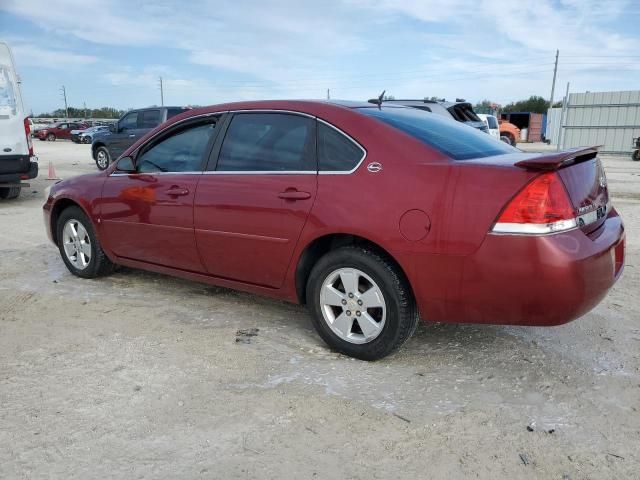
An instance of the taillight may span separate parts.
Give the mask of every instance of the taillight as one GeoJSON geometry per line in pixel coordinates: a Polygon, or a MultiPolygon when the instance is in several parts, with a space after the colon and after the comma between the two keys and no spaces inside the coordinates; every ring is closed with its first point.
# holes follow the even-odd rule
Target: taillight
{"type": "Polygon", "coordinates": [[[29,155],[30,157],[34,155],[32,139],[31,140],[30,130],[30,126],[28,118],[24,118],[24,124],[25,132],[27,140],[29,155]]]}
{"type": "Polygon", "coordinates": [[[522,189],[507,205],[498,218],[491,231],[498,233],[539,234],[552,233],[571,229],[577,227],[576,214],[564,185],[556,172],[548,172],[537,177],[522,189]]]}

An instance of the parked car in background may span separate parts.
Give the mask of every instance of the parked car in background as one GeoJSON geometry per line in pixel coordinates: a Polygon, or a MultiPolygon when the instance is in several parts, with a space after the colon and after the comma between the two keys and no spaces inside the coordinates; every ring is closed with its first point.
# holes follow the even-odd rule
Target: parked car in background
{"type": "Polygon", "coordinates": [[[36,123],[33,119],[29,118],[30,130],[31,137],[37,137],[38,132],[42,129],[47,127],[49,125],[45,123],[36,123]]]}
{"type": "Polygon", "coordinates": [[[190,109],[186,107],[174,107],[156,107],[132,110],[123,115],[116,124],[110,126],[108,131],[98,133],[93,136],[92,145],[92,156],[100,170],[106,169],[112,161],[116,159],[130,146],[147,133],[172,117],[190,109]]]}
{"type": "Polygon", "coordinates": [[[505,120],[499,120],[499,124],[500,140],[513,146],[515,146],[520,138],[520,129],[515,125],[505,120]]]}
{"type": "Polygon", "coordinates": [[[324,101],[267,101],[219,105],[197,109],[168,121],[132,146],[107,171],[70,178],[52,186],[44,207],[45,225],[68,270],[79,277],[92,278],[109,273],[119,264],[306,304],[319,335],[336,351],[365,360],[380,359],[402,345],[414,332],[420,316],[424,321],[548,326],[562,324],[584,315],[598,304],[622,274],[625,252],[624,225],[610,201],[597,147],[544,154],[525,153],[464,125],[407,107],[324,101]]]}
{"type": "Polygon", "coordinates": [[[102,133],[109,132],[109,126],[94,126],[83,130],[77,130],[71,132],[71,138],[73,142],[87,144],[93,143],[92,142],[94,135],[102,133]]]}
{"type": "MultiPolygon", "coordinates": [[[[463,101],[458,101],[453,102],[428,100],[384,100],[383,105],[402,105],[433,113],[460,122],[484,132],[488,134],[488,127],[476,114],[471,103],[463,101]]],[[[377,99],[372,99],[368,102],[376,104],[380,101],[377,99]]]]}
{"type": "Polygon", "coordinates": [[[82,130],[88,128],[84,123],[63,122],[59,122],[50,125],[38,131],[38,138],[42,141],[54,141],[58,139],[71,139],[71,130],[82,130]]]}
{"type": "Polygon", "coordinates": [[[476,114],[485,124],[487,126],[489,135],[497,139],[500,139],[499,123],[497,118],[495,116],[488,114],[476,114]]]}
{"type": "Polygon", "coordinates": [[[29,186],[22,181],[37,177],[38,171],[38,165],[35,158],[30,133],[30,123],[24,112],[21,90],[16,71],[12,52],[7,44],[0,42],[0,199],[12,199],[18,197],[23,186],[29,186]]]}

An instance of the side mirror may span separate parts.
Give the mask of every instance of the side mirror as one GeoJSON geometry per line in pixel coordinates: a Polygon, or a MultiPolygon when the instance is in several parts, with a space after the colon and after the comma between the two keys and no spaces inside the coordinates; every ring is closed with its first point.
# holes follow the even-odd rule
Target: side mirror
{"type": "Polygon", "coordinates": [[[124,157],[119,159],[117,163],[116,169],[118,172],[129,173],[136,173],[136,168],[133,161],[132,157],[124,157]]]}
{"type": "Polygon", "coordinates": [[[112,133],[117,133],[117,124],[110,124],[109,127],[109,131],[112,133]]]}

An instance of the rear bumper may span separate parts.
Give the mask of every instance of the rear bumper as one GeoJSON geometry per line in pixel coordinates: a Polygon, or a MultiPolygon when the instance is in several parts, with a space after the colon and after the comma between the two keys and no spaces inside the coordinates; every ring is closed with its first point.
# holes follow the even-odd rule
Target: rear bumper
{"type": "MultiPolygon", "coordinates": [[[[616,211],[612,210],[602,227],[589,236],[578,230],[546,236],[500,235],[489,234],[475,254],[449,261],[450,267],[434,274],[421,274],[415,268],[412,282],[421,314],[427,321],[547,326],[567,323],[587,313],[601,301],[623,272],[625,251],[625,235],[623,223],[616,211]],[[436,288],[437,296],[430,291],[435,281],[445,288],[436,288]]],[[[421,267],[427,272],[428,264],[421,267]]]]}
{"type": "Polygon", "coordinates": [[[2,173],[0,173],[0,184],[18,184],[25,180],[36,178],[38,174],[38,163],[33,161],[32,161],[27,157],[21,160],[13,172],[7,172],[8,168],[1,169],[2,173]]]}

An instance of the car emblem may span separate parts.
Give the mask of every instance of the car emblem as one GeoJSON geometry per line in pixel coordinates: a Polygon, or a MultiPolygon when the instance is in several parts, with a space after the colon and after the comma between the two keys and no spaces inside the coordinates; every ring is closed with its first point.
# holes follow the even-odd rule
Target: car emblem
{"type": "Polygon", "coordinates": [[[373,163],[368,164],[367,169],[369,172],[376,173],[382,170],[382,166],[380,163],[376,162],[371,162],[373,163]]]}
{"type": "Polygon", "coordinates": [[[606,178],[604,174],[602,174],[599,179],[599,183],[601,188],[605,188],[607,186],[607,182],[606,178]]]}

